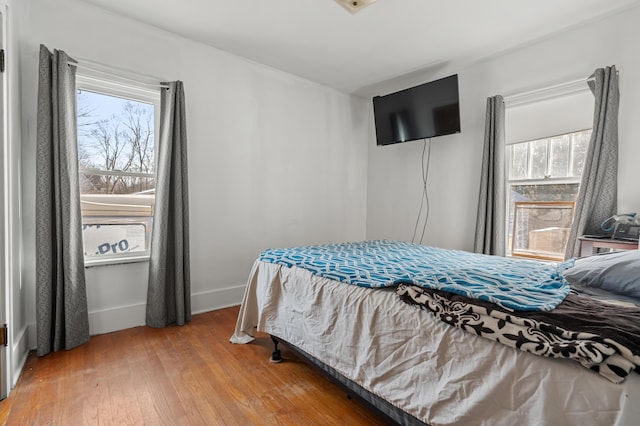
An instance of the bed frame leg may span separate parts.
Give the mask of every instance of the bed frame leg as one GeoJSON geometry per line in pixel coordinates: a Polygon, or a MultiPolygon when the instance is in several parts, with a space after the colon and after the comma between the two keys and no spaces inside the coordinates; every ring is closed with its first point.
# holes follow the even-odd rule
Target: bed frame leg
{"type": "Polygon", "coordinates": [[[272,341],[274,344],[274,350],[271,355],[270,362],[274,363],[278,363],[282,361],[281,353],[279,349],[278,350],[278,345],[279,341],[273,336],[271,336],[272,341]]]}

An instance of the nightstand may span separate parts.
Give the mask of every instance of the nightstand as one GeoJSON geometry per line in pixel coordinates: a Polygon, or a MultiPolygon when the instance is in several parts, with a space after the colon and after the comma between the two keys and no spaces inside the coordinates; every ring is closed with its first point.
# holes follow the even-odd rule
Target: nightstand
{"type": "Polygon", "coordinates": [[[598,248],[604,248],[616,250],[633,250],[638,249],[638,242],[636,241],[617,240],[609,238],[601,238],[579,237],[581,243],[580,248],[580,257],[594,255],[598,248]]]}

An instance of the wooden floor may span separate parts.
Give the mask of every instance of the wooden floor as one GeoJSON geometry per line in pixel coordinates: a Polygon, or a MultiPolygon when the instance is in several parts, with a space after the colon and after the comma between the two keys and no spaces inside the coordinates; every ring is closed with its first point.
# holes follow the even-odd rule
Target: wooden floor
{"type": "Polygon", "coordinates": [[[233,331],[238,308],[234,307],[195,316],[187,326],[161,329],[141,327],[93,337],[89,343],[70,351],[62,351],[40,358],[30,354],[18,383],[7,399],[1,402],[0,413],[4,413],[8,425],[126,425],[135,424],[162,425],[381,425],[383,420],[354,400],[348,399],[346,393],[322,376],[287,349],[281,348],[285,362],[274,364],[268,362],[273,346],[266,334],[247,345],[235,345],[228,342],[233,331]]]}

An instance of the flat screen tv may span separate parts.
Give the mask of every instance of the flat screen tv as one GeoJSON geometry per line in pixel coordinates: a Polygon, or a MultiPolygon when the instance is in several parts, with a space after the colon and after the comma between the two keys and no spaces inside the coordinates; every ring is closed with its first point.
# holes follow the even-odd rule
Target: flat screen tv
{"type": "Polygon", "coordinates": [[[385,145],[446,135],[460,132],[458,78],[457,74],[383,96],[375,96],[373,100],[377,145],[385,145]]]}

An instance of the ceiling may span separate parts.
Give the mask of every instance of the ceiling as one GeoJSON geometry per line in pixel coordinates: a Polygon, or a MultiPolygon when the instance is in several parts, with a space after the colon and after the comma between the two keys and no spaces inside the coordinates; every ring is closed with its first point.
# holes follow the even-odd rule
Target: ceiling
{"type": "Polygon", "coordinates": [[[352,15],[333,0],[82,0],[108,10],[270,66],[349,93],[368,94],[376,84],[408,74],[436,68],[442,65],[479,59],[640,4],[639,0],[380,0],[352,15]]]}

